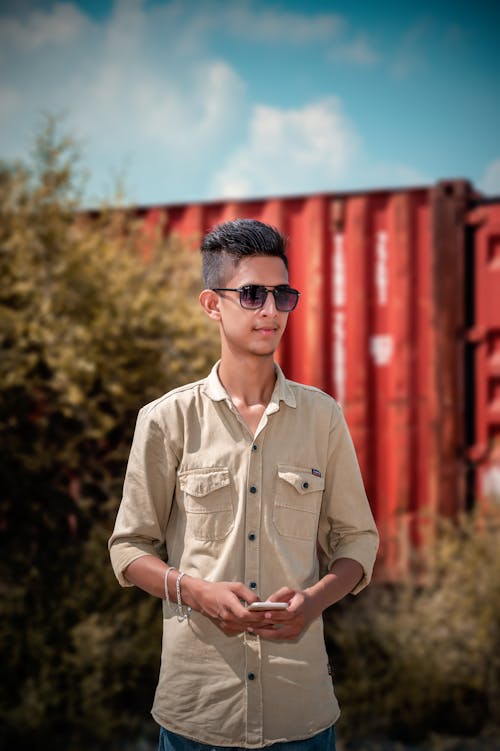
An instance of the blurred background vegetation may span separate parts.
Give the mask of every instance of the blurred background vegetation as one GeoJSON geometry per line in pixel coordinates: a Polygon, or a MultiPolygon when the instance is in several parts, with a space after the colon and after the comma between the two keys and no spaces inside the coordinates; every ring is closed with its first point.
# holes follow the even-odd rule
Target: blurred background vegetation
{"type": "Polygon", "coordinates": [[[123,747],[123,739],[136,737],[149,713],[159,661],[161,618],[158,601],[134,591],[121,591],[110,569],[107,544],[121,494],[123,478],[138,409],[171,388],[206,375],[218,355],[217,338],[196,301],[201,285],[199,255],[159,234],[146,237],[129,212],[104,210],[91,218],[78,211],[78,160],[72,139],[60,136],[54,120],[49,120],[37,141],[32,164],[2,166],[0,170],[0,549],[0,642],[2,670],[0,685],[0,743],[6,748],[81,749],[123,747]]]}
{"type": "Polygon", "coordinates": [[[424,578],[408,579],[398,585],[373,584],[354,598],[350,598],[329,610],[326,617],[327,642],[334,666],[334,677],[342,711],[339,732],[345,741],[354,741],[353,747],[374,750],[389,746],[376,744],[377,737],[403,740],[411,748],[497,751],[500,746],[500,514],[492,511],[489,517],[469,515],[453,520],[437,520],[437,538],[427,558],[428,569],[424,578]],[[358,745],[364,736],[371,738],[371,743],[358,745]]]}
{"type": "MultiPolygon", "coordinates": [[[[169,389],[205,375],[218,355],[216,333],[206,322],[196,301],[200,286],[199,257],[174,240],[145,235],[131,212],[103,209],[91,217],[79,210],[78,159],[72,140],[61,136],[50,119],[37,141],[32,163],[0,166],[0,546],[0,655],[2,662],[0,689],[0,746],[5,749],[44,748],[67,751],[139,748],[138,739],[154,748],[156,729],[149,715],[159,665],[161,613],[158,601],[134,589],[120,590],[110,568],[107,547],[121,493],[124,472],[138,408],[169,389]]],[[[344,713],[338,729],[346,744],[370,736],[367,748],[375,749],[375,738],[401,738],[410,742],[428,741],[436,733],[478,736],[500,728],[500,557],[497,525],[471,517],[442,526],[425,580],[390,587],[374,584],[362,594],[332,608],[325,616],[327,643],[334,665],[334,680],[344,713]]]]}

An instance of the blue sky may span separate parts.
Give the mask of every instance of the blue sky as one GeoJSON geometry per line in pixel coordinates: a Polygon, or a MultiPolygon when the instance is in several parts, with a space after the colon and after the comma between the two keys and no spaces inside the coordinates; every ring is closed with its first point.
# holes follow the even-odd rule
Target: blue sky
{"type": "Polygon", "coordinates": [[[287,0],[74,0],[70,2],[3,0],[0,4],[0,156],[7,160],[26,157],[44,112],[64,115],[63,127],[82,143],[84,165],[89,173],[85,200],[90,204],[112,197],[117,180],[124,181],[128,202],[148,204],[369,189],[429,184],[441,179],[464,177],[488,195],[500,194],[500,5],[489,2],[339,2],[287,0]]]}

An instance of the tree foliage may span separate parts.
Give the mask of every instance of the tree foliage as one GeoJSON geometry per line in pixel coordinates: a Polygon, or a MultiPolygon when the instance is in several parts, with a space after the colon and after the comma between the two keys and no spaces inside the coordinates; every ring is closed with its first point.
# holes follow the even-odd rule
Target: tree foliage
{"type": "MultiPolygon", "coordinates": [[[[461,517],[455,521],[437,520],[438,535],[429,554],[427,575],[423,582],[408,580],[395,587],[373,584],[354,601],[332,609],[327,626],[327,636],[335,664],[336,685],[343,710],[341,725],[343,735],[372,737],[380,735],[416,742],[425,739],[428,745],[434,734],[438,745],[440,736],[485,736],[483,748],[494,748],[488,743],[491,733],[498,740],[500,724],[500,551],[499,542],[500,514],[494,511],[487,519],[479,515],[461,517]]],[[[452,748],[470,748],[464,740],[452,748]]],[[[425,745],[430,749],[444,746],[425,745]]]]}
{"type": "Polygon", "coordinates": [[[38,139],[33,164],[0,166],[0,538],[1,550],[0,644],[3,668],[0,689],[0,721],[6,746],[43,746],[70,751],[88,744],[109,749],[137,730],[148,712],[156,677],[161,623],[158,602],[135,591],[121,592],[110,569],[106,544],[114,522],[138,407],[174,387],[205,375],[218,353],[215,337],[196,302],[199,285],[198,258],[179,243],[164,238],[160,224],[154,237],[147,237],[147,261],[143,228],[130,211],[103,210],[91,216],[78,210],[74,147],[70,139],[60,138],[55,124],[50,120],[38,139]]]}

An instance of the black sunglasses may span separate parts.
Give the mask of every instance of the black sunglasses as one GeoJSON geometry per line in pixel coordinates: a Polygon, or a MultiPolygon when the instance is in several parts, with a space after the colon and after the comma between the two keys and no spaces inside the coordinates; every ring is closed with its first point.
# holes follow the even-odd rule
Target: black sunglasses
{"type": "Polygon", "coordinates": [[[245,309],[254,310],[260,309],[264,306],[267,299],[268,292],[273,293],[275,304],[277,310],[283,312],[290,312],[296,308],[300,292],[286,285],[279,285],[275,287],[268,287],[261,285],[255,285],[251,284],[236,288],[213,288],[213,291],[219,292],[224,291],[232,291],[239,292],[241,307],[245,309]]]}

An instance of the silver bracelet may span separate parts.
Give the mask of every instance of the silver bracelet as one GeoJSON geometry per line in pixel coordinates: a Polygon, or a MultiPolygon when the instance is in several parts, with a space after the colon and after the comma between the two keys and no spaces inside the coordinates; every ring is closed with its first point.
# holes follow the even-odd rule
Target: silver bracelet
{"type": "Polygon", "coordinates": [[[165,598],[168,609],[171,610],[173,609],[172,603],[171,603],[168,590],[168,579],[169,573],[175,568],[172,566],[170,566],[166,569],[165,574],[164,582],[165,594],[165,598]]]}
{"type": "Polygon", "coordinates": [[[184,572],[180,572],[177,578],[176,583],[177,607],[177,615],[179,622],[189,617],[191,611],[191,607],[184,608],[182,604],[180,584],[185,574],[184,572]]]}

